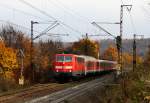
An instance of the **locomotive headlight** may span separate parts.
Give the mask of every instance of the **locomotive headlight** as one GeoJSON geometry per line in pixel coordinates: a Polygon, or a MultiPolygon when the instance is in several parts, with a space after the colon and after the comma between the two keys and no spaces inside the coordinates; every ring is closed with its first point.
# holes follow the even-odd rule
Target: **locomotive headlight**
{"type": "Polygon", "coordinates": [[[72,66],[65,66],[65,69],[72,69],[72,66]]]}
{"type": "Polygon", "coordinates": [[[69,72],[72,72],[72,70],[69,70],[69,72]]]}
{"type": "Polygon", "coordinates": [[[55,66],[56,69],[62,69],[62,66],[55,66]]]}

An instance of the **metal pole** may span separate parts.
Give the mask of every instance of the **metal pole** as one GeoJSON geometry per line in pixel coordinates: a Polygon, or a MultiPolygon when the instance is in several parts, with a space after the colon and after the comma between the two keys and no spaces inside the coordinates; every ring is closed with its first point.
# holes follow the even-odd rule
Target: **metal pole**
{"type": "Polygon", "coordinates": [[[137,48],[136,37],[139,36],[143,39],[144,37],[144,35],[138,35],[134,34],[133,43],[133,73],[135,71],[137,62],[136,57],[137,57],[137,53],[136,48],[137,48]]]}
{"type": "Polygon", "coordinates": [[[128,10],[131,10],[132,6],[133,5],[121,5],[120,16],[120,36],[121,40],[120,47],[120,57],[119,55],[120,59],[120,63],[121,67],[120,66],[121,70],[121,75],[123,72],[123,67],[122,56],[123,52],[122,47],[123,47],[122,43],[123,29],[123,8],[126,7],[127,7],[128,10]],[[131,9],[128,8],[129,6],[130,8],[131,9]]]}
{"type": "Polygon", "coordinates": [[[134,34],[133,49],[133,72],[136,68],[136,34],[134,34]]]}
{"type": "Polygon", "coordinates": [[[123,5],[121,5],[120,18],[120,40],[121,38],[120,45],[120,50],[118,54],[119,54],[119,63],[121,67],[120,66],[121,72],[121,76],[123,72],[122,59],[122,41],[123,27],[123,5]]]}
{"type": "Polygon", "coordinates": [[[31,45],[30,58],[31,72],[31,81],[33,84],[34,80],[34,74],[33,61],[33,26],[34,22],[32,20],[31,22],[31,45]]]}
{"type": "MultiPolygon", "coordinates": [[[[122,48],[123,50],[123,44],[122,46],[123,42],[122,44],[123,29],[123,7],[132,7],[132,5],[121,5],[120,18],[120,40],[121,38],[120,47],[120,57],[119,55],[120,59],[120,63],[121,67],[120,66],[121,71],[122,81],[122,89],[124,100],[125,103],[126,103],[127,99],[127,94],[126,87],[126,83],[125,76],[123,72],[123,63],[122,58],[123,54],[122,56],[123,52],[122,48]]],[[[131,9],[132,8],[128,9],[131,10],[131,9]]]]}
{"type": "Polygon", "coordinates": [[[86,39],[85,43],[86,41],[85,46],[85,55],[88,55],[88,47],[87,46],[88,34],[86,32],[86,36],[85,41],[86,39]]]}

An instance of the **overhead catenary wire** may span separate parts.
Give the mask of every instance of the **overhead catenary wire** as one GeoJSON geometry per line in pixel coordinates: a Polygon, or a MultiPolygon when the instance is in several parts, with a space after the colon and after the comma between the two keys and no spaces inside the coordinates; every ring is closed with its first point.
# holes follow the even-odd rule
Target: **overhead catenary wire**
{"type": "Polygon", "coordinates": [[[134,34],[137,34],[137,31],[134,23],[133,18],[130,12],[129,13],[130,19],[132,27],[134,31],[134,34]]]}
{"type": "MultiPolygon", "coordinates": [[[[14,23],[9,21],[4,20],[0,20],[0,22],[5,23],[8,25],[12,25],[19,28],[25,29],[29,31],[32,30],[30,28],[17,24],[14,23]]],[[[41,32],[37,31],[33,30],[35,31],[34,32],[39,33],[41,32]]],[[[2,23],[2,25],[3,25],[3,24],[2,23]]]]}
{"type": "Polygon", "coordinates": [[[150,12],[145,9],[147,8],[141,7],[140,7],[143,12],[144,12],[144,16],[147,20],[146,21],[148,20],[149,23],[150,19],[150,12]]]}
{"type": "Polygon", "coordinates": [[[75,13],[74,14],[79,16],[81,18],[87,21],[90,21],[89,18],[88,18],[85,16],[81,15],[76,11],[65,5],[59,0],[54,0],[57,1],[59,3],[65,8],[71,11],[73,12],[71,13],[75,13]]]}
{"type": "Polygon", "coordinates": [[[46,33],[60,24],[58,23],[54,24],[51,25],[47,28],[41,33],[37,36],[33,38],[33,40],[38,38],[42,36],[48,34],[46,33]]]}
{"type": "Polygon", "coordinates": [[[116,39],[116,36],[112,34],[103,28],[95,22],[92,22],[92,24],[96,26],[102,30],[109,35],[116,39]]]}
{"type": "MultiPolygon", "coordinates": [[[[5,23],[8,25],[11,25],[15,27],[24,29],[30,31],[31,29],[32,28],[28,28],[24,26],[17,24],[14,23],[9,21],[1,20],[0,21],[0,22],[5,23]]],[[[35,30],[33,31],[40,35],[43,34],[41,35],[51,34],[53,33],[45,33],[49,31],[49,29],[51,29],[55,27],[56,26],[58,25],[55,25],[50,28],[47,27],[43,32],[37,31],[35,30]]],[[[35,39],[37,37],[36,35],[35,39]]],[[[3,25],[3,24],[2,23],[2,25],[3,25]]]]}
{"type": "Polygon", "coordinates": [[[25,15],[30,16],[35,18],[39,18],[41,20],[46,20],[47,22],[47,20],[39,16],[33,14],[19,9],[13,8],[9,6],[2,4],[0,4],[0,6],[6,8],[10,10],[17,11],[15,12],[21,13],[25,15]]]}
{"type": "MultiPolygon", "coordinates": [[[[129,16],[130,20],[134,33],[134,34],[138,32],[137,31],[134,23],[133,18],[131,14],[131,7],[130,10],[127,6],[126,8],[127,9],[129,16]]],[[[121,0],[121,4],[124,5],[123,0],[121,0]]]]}
{"type": "MultiPolygon", "coordinates": [[[[74,9],[63,3],[62,1],[58,0],[50,0],[51,1],[55,1],[56,3],[54,4],[62,6],[60,7],[65,9],[65,11],[66,11],[71,15],[77,19],[79,19],[82,23],[83,21],[85,25],[85,23],[89,25],[86,25],[87,29],[86,30],[86,34],[88,30],[89,32],[89,28],[92,32],[93,31],[96,29],[92,27],[94,26],[91,25],[91,20],[89,19],[90,18],[84,15],[82,15],[74,9]]],[[[92,16],[93,16],[93,15],[92,14],[92,16]]],[[[48,1],[49,1],[49,0],[48,0],[48,1]]]]}
{"type": "MultiPolygon", "coordinates": [[[[35,10],[48,17],[56,21],[57,21],[65,26],[73,31],[82,35],[83,34],[79,31],[75,29],[67,24],[66,24],[63,22],[57,19],[46,12],[36,7],[29,3],[24,0],[19,0],[20,2],[30,7],[35,10]]],[[[76,36],[77,36],[77,35],[76,34],[76,36]]]]}
{"type": "Polygon", "coordinates": [[[91,21],[86,17],[84,17],[80,15],[80,14],[76,12],[72,9],[65,5],[61,2],[57,0],[54,0],[54,1],[58,3],[54,3],[53,0],[51,0],[47,0],[48,2],[52,1],[50,2],[52,3],[56,6],[63,9],[63,11],[72,16],[78,19],[87,24],[90,24],[91,25],[89,21],[91,21]]]}

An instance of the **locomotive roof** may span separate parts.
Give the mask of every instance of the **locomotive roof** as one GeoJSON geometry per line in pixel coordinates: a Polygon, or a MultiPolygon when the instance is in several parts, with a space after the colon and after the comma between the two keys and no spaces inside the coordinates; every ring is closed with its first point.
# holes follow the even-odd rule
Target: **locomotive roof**
{"type": "Polygon", "coordinates": [[[101,62],[106,62],[113,63],[117,63],[117,61],[113,61],[107,60],[98,60],[101,62]]]}

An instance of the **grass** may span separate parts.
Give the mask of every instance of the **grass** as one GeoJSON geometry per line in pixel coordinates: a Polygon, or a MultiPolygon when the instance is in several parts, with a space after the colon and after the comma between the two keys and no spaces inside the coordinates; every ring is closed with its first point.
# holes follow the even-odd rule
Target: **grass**
{"type": "Polygon", "coordinates": [[[150,73],[149,69],[145,68],[147,69],[143,68],[139,67],[138,69],[137,67],[137,70],[133,72],[131,70],[128,74],[127,72],[127,75],[123,76],[123,80],[121,77],[117,82],[118,85],[111,85],[105,86],[103,90],[101,91],[102,93],[99,98],[102,102],[103,103],[149,103],[150,101],[150,83],[148,79],[150,79],[149,75],[150,73]],[[144,100],[147,97],[148,100],[149,98],[148,102],[144,102],[146,101],[144,100]],[[147,81],[148,81],[148,83],[144,82],[147,81]],[[146,70],[148,71],[145,71],[146,70]],[[145,75],[146,74],[148,75],[145,75]]]}

